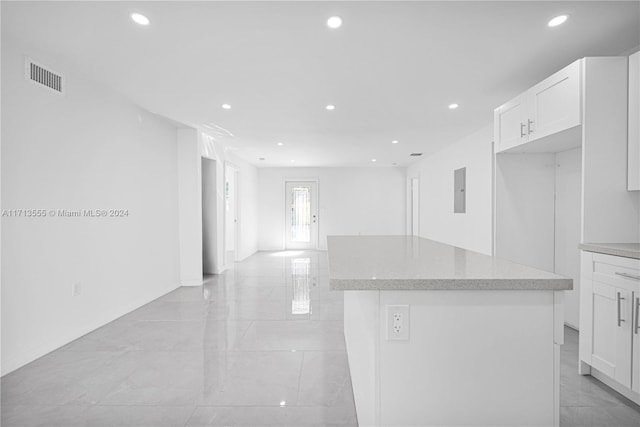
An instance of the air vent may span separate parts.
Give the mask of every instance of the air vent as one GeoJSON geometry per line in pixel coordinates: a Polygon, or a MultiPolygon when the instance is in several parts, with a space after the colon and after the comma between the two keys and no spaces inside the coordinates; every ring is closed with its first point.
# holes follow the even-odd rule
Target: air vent
{"type": "Polygon", "coordinates": [[[34,61],[29,58],[25,58],[25,76],[28,80],[45,87],[60,94],[65,94],[65,77],[61,74],[54,71],[34,61]]]}
{"type": "Polygon", "coordinates": [[[421,156],[424,154],[422,153],[411,153],[410,156],[415,157],[421,156]]]}

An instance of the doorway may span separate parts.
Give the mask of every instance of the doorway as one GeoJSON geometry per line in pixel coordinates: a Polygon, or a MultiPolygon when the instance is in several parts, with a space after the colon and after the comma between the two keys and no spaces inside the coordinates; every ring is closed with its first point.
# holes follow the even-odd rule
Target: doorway
{"type": "Polygon", "coordinates": [[[285,181],[285,249],[317,249],[318,245],[318,204],[317,181],[285,181]]]}
{"type": "Polygon", "coordinates": [[[225,199],[224,203],[225,233],[225,266],[238,260],[238,216],[239,212],[238,207],[238,181],[239,169],[228,163],[225,166],[225,199]]]}
{"type": "Polygon", "coordinates": [[[202,157],[201,162],[202,190],[202,245],[203,267],[203,274],[216,274],[218,265],[217,254],[217,234],[216,230],[217,224],[216,185],[216,160],[202,157]]]}

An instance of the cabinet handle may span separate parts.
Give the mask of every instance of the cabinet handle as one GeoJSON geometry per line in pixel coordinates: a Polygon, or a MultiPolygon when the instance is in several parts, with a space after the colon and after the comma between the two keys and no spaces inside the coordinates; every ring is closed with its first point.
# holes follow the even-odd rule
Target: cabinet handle
{"type": "Polygon", "coordinates": [[[534,131],[533,126],[532,126],[534,122],[532,120],[528,120],[527,128],[528,132],[528,134],[530,134],[534,131]]]}
{"type": "Polygon", "coordinates": [[[640,328],[640,297],[636,297],[636,305],[635,309],[636,313],[635,324],[634,333],[638,335],[640,328]]]}
{"type": "Polygon", "coordinates": [[[617,326],[620,327],[622,322],[624,322],[624,321],[621,317],[621,301],[625,299],[626,298],[621,297],[621,293],[619,292],[617,292],[617,326]]]}
{"type": "Polygon", "coordinates": [[[525,126],[527,126],[523,123],[519,124],[521,125],[521,138],[525,136],[526,136],[525,130],[525,126]]]}
{"type": "Polygon", "coordinates": [[[615,274],[623,277],[631,279],[640,281],[640,276],[633,275],[628,273],[620,272],[615,272],[615,274]]]}

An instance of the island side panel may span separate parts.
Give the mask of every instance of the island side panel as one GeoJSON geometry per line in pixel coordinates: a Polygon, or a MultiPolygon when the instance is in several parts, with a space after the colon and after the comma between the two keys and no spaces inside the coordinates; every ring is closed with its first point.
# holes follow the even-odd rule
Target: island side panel
{"type": "Polygon", "coordinates": [[[380,291],[380,389],[381,425],[427,426],[462,425],[523,426],[556,424],[557,348],[554,339],[554,293],[550,291],[380,291]],[[386,341],[386,305],[410,304],[410,336],[408,341],[386,341]]]}
{"type": "Polygon", "coordinates": [[[561,347],[564,343],[565,311],[565,291],[553,291],[554,311],[554,317],[553,321],[554,333],[554,412],[554,426],[558,427],[560,424],[560,363],[561,347]]]}
{"type": "Polygon", "coordinates": [[[379,332],[379,291],[344,291],[344,332],[354,397],[359,425],[364,426],[379,426],[379,332]]]}

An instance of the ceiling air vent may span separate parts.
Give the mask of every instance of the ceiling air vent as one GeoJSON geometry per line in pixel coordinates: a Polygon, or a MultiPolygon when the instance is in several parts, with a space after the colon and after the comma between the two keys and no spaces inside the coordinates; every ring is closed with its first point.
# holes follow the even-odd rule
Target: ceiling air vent
{"type": "Polygon", "coordinates": [[[418,157],[423,155],[423,153],[411,153],[410,156],[413,157],[418,157]]]}
{"type": "Polygon", "coordinates": [[[61,74],[54,71],[36,62],[29,58],[25,58],[25,75],[26,79],[43,86],[60,94],[65,94],[65,77],[61,74]]]}

